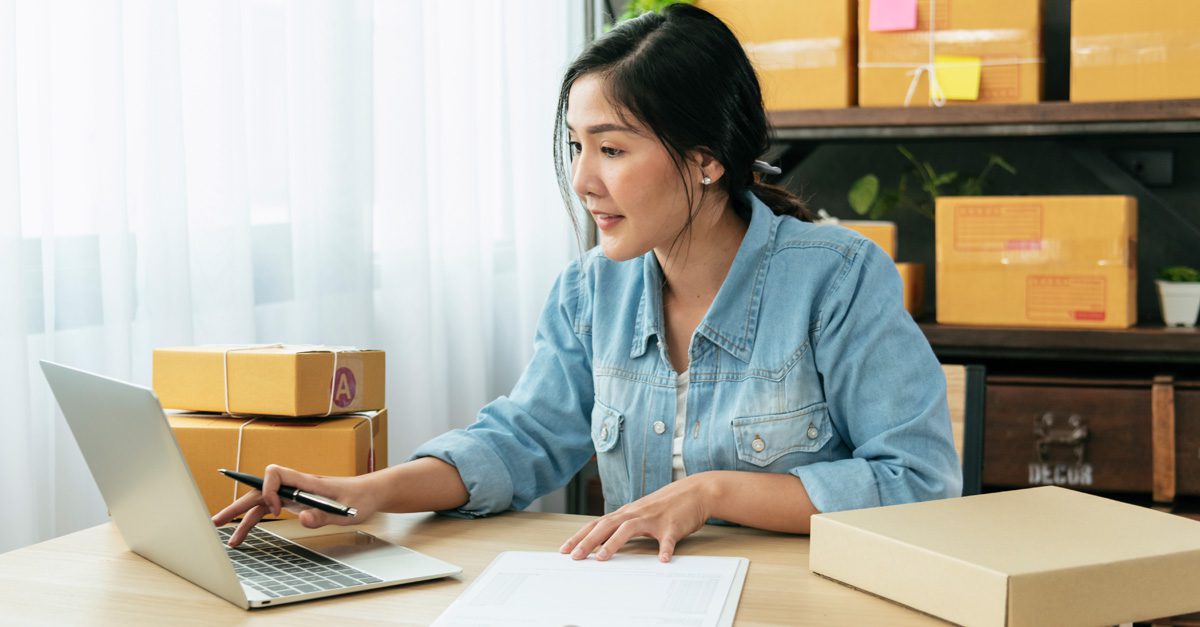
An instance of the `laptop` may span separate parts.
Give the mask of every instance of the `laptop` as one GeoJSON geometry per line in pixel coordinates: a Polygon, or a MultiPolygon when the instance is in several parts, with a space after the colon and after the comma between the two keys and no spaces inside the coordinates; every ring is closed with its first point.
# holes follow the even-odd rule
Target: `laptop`
{"type": "Polygon", "coordinates": [[[236,550],[225,544],[234,527],[215,528],[153,390],[42,360],[41,367],[119,530],[130,550],[233,604],[246,609],[260,608],[460,574],[461,568],[360,531],[333,526],[328,534],[290,539],[260,524],[236,550]]]}

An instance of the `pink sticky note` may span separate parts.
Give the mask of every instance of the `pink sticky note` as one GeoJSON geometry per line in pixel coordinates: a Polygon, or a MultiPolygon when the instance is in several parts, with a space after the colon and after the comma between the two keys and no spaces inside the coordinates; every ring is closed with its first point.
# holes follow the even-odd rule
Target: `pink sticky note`
{"type": "Polygon", "coordinates": [[[869,16],[869,31],[898,31],[915,30],[917,22],[917,0],[871,0],[869,16]]]}

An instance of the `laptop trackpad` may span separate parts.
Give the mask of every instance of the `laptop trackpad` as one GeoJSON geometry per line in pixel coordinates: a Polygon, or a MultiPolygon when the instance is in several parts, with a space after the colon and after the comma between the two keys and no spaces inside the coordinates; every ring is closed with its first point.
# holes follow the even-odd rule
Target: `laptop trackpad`
{"type": "Polygon", "coordinates": [[[360,531],[351,531],[322,535],[290,539],[295,543],[379,577],[389,579],[398,576],[403,577],[412,566],[408,562],[424,561],[419,553],[360,531]]]}

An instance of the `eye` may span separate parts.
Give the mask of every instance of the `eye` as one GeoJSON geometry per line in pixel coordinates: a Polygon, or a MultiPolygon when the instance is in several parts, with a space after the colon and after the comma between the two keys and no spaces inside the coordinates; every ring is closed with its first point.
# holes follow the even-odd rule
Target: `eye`
{"type": "Polygon", "coordinates": [[[572,141],[568,143],[569,149],[569,153],[572,159],[576,156],[581,153],[582,147],[579,142],[572,141]]]}
{"type": "Polygon", "coordinates": [[[624,151],[616,148],[608,147],[604,147],[600,150],[607,156],[611,158],[614,158],[624,153],[624,151]]]}

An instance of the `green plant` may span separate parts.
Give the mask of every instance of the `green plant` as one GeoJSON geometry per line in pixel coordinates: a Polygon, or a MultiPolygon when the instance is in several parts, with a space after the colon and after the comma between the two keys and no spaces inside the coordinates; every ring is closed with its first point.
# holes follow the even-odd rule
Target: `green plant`
{"type": "Polygon", "coordinates": [[[678,3],[693,4],[696,0],[630,0],[622,13],[618,18],[618,21],[623,21],[628,19],[635,18],[647,12],[658,12],[670,5],[678,3]]]}
{"type": "Polygon", "coordinates": [[[1200,282],[1200,271],[1194,268],[1187,266],[1173,266],[1160,269],[1159,278],[1164,281],[1171,282],[1183,282],[1187,283],[1200,282]]]}
{"type": "Polygon", "coordinates": [[[988,162],[977,176],[960,177],[960,173],[956,171],[938,173],[929,162],[920,160],[903,145],[897,145],[897,149],[910,164],[909,170],[901,175],[896,189],[881,190],[879,178],[874,174],[868,174],[855,181],[851,186],[847,196],[852,209],[858,214],[874,219],[884,218],[897,208],[906,208],[933,220],[935,213],[936,199],[941,195],[959,196],[982,195],[987,178],[997,167],[1015,176],[1017,170],[1003,158],[995,154],[989,155],[988,162]],[[913,197],[908,186],[910,176],[919,182],[921,196],[913,197]]]}

